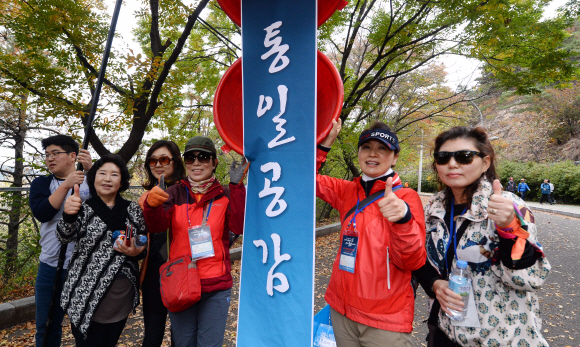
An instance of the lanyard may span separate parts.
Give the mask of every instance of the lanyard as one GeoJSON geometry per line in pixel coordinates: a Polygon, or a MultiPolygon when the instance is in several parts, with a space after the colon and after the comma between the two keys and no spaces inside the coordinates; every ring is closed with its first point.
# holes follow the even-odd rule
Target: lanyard
{"type": "MultiPolygon", "coordinates": [[[[453,241],[454,247],[455,252],[454,253],[455,258],[457,261],[457,237],[456,228],[454,220],[454,198],[452,198],[451,206],[450,225],[449,227],[451,236],[449,241],[447,247],[445,254],[445,265],[447,268],[447,256],[451,242],[453,241]]],[[[467,208],[466,206],[461,214],[461,215],[465,214],[466,210],[467,212],[467,208]]]]}
{"type": "MultiPolygon", "coordinates": [[[[357,195],[357,202],[356,209],[348,225],[349,225],[353,224],[356,231],[356,215],[361,212],[367,207],[371,204],[379,199],[384,197],[384,191],[383,193],[379,195],[367,203],[363,206],[359,208],[359,205],[360,201],[357,195]]],[[[400,185],[394,186],[392,188],[393,192],[401,188],[402,188],[402,184],[398,184],[400,185]]]]}
{"type": "MultiPolygon", "coordinates": [[[[205,226],[209,217],[209,216],[214,198],[213,197],[210,201],[206,212],[205,215],[202,220],[202,225],[200,226],[205,226]]],[[[187,205],[186,206],[186,214],[188,221],[190,227],[191,225],[191,224],[189,216],[189,191],[187,187],[185,187],[186,191],[186,197],[187,195],[186,201],[187,205]]]]}

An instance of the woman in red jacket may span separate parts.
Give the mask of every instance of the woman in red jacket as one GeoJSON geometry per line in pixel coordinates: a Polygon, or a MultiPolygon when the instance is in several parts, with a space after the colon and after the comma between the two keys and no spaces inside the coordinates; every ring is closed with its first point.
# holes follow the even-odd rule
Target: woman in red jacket
{"type": "Polygon", "coordinates": [[[212,140],[204,136],[197,136],[188,140],[183,155],[187,177],[164,191],[158,187],[153,187],[149,193],[144,204],[144,214],[150,233],[163,232],[169,228],[170,240],[169,262],[185,255],[198,259],[196,263],[201,283],[201,300],[182,312],[169,312],[172,328],[172,337],[177,347],[194,346],[202,347],[213,346],[222,346],[228,311],[232,284],[231,267],[229,253],[229,230],[237,234],[242,234],[245,203],[245,188],[242,183],[245,165],[235,166],[235,161],[230,171],[230,187],[223,187],[215,177],[214,173],[218,163],[216,149],[212,140]],[[200,244],[204,248],[213,250],[200,259],[197,253],[193,255],[189,235],[201,226],[209,226],[211,237],[200,244]]]}
{"type": "MultiPolygon", "coordinates": [[[[331,308],[331,318],[338,347],[379,346],[413,346],[411,334],[414,314],[414,289],[411,283],[411,272],[421,267],[425,261],[425,228],[422,204],[418,194],[413,190],[402,187],[400,178],[392,169],[397,161],[400,148],[397,137],[385,123],[377,122],[360,134],[358,146],[358,161],[363,175],[349,181],[317,174],[317,196],[330,204],[339,211],[342,224],[341,233],[341,246],[336,258],[325,298],[331,308]]],[[[326,155],[341,129],[340,121],[335,123],[330,134],[317,149],[317,168],[326,160],[326,155]]]]}

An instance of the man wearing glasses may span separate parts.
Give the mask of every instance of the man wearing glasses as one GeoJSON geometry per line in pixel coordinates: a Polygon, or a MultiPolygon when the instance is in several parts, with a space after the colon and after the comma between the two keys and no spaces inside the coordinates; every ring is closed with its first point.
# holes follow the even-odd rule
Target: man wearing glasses
{"type": "MultiPolygon", "coordinates": [[[[44,158],[50,175],[37,177],[32,181],[30,189],[29,202],[34,217],[41,222],[40,237],[41,253],[35,287],[36,317],[36,347],[42,346],[55,279],[60,247],[60,243],[56,237],[56,225],[62,217],[64,201],[70,195],[75,184],[80,184],[80,196],[83,201],[90,197],[89,188],[85,180],[84,171],[76,171],[76,161],[81,163],[86,172],[92,167],[91,156],[87,150],[81,149],[79,154],[79,145],[72,137],[65,135],[56,135],[42,140],[42,146],[45,151],[44,158]]],[[[48,336],[48,346],[60,346],[62,331],[62,321],[65,314],[59,304],[52,318],[54,323],[48,336]]],[[[64,268],[66,270],[75,244],[69,243],[64,268]]],[[[63,271],[62,282],[67,272],[63,271]]]]}

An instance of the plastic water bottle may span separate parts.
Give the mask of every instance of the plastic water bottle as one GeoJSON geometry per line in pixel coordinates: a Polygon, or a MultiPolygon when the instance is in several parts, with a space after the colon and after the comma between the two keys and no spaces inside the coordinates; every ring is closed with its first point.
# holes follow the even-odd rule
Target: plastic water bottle
{"type": "Polygon", "coordinates": [[[143,235],[141,235],[135,239],[135,246],[138,247],[142,247],[146,245],[147,243],[147,236],[143,235]]]}
{"type": "Polygon", "coordinates": [[[452,315],[446,314],[451,319],[457,321],[463,321],[466,317],[469,298],[471,290],[471,283],[470,276],[467,270],[467,262],[462,260],[457,260],[456,266],[453,270],[451,275],[449,279],[449,288],[461,296],[464,304],[463,308],[459,311],[448,308],[452,315]]]}

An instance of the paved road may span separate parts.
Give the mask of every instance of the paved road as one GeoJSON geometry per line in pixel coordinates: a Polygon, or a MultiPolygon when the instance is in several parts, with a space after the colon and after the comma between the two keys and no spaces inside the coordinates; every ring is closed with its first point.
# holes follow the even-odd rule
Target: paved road
{"type": "MultiPolygon", "coordinates": [[[[543,332],[552,347],[580,346],[580,219],[541,212],[535,212],[539,230],[539,238],[553,268],[547,284],[540,292],[540,299],[542,304],[543,332]]],[[[336,233],[317,239],[315,305],[316,312],[325,305],[323,297],[329,278],[333,262],[338,246],[338,235],[336,233]]],[[[0,346],[28,346],[33,344],[33,321],[27,325],[18,326],[0,333],[0,346]]],[[[426,346],[424,341],[427,331],[424,321],[427,317],[428,298],[420,288],[417,295],[413,336],[416,346],[426,346]]],[[[239,260],[233,266],[234,286],[225,342],[225,346],[234,347],[235,343],[239,273],[239,260]]],[[[131,317],[119,342],[119,346],[140,346],[142,335],[142,321],[141,310],[131,317]]],[[[74,342],[70,334],[70,330],[67,326],[65,329],[63,346],[72,346],[74,342]]],[[[163,346],[170,346],[167,340],[163,346]]]]}
{"type": "MultiPolygon", "coordinates": [[[[534,212],[539,230],[539,239],[542,244],[553,269],[546,286],[540,291],[540,300],[542,304],[542,316],[544,320],[542,331],[552,346],[558,347],[575,346],[580,346],[580,219],[541,212],[534,212]]],[[[329,279],[333,261],[338,248],[338,234],[333,234],[321,239],[317,240],[317,249],[315,303],[315,312],[326,305],[323,298],[325,289],[329,279]]],[[[425,339],[427,332],[426,323],[422,323],[428,318],[428,298],[420,287],[417,293],[413,336],[416,346],[426,346],[425,339]]],[[[235,347],[235,333],[237,300],[232,302],[226,335],[226,346],[235,347]]],[[[237,286],[233,291],[238,295],[237,286]]]]}

